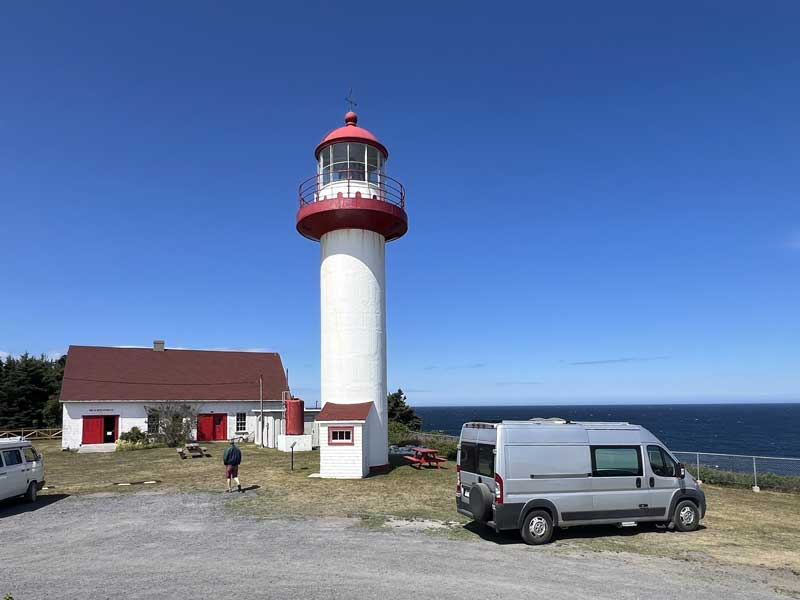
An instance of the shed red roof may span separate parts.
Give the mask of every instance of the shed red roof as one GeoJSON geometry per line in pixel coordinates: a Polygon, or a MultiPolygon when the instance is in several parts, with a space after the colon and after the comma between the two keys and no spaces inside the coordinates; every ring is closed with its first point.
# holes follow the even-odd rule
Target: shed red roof
{"type": "Polygon", "coordinates": [[[318,421],[366,421],[370,410],[373,404],[372,402],[349,404],[344,404],[327,402],[323,407],[316,419],[318,421]]]}
{"type": "Polygon", "coordinates": [[[388,151],[384,145],[369,131],[361,127],[357,126],[357,114],[351,111],[345,114],[345,125],[330,132],[325,136],[315,149],[315,157],[318,158],[322,148],[336,142],[362,142],[376,147],[381,151],[385,158],[388,158],[388,151]]]}
{"type": "Polygon", "coordinates": [[[259,399],[259,375],[263,375],[263,395],[265,400],[280,400],[287,387],[287,381],[280,357],[277,353],[167,349],[163,351],[155,351],[151,348],[126,348],[83,346],[69,346],[60,398],[62,402],[69,401],[226,401],[259,399]]]}

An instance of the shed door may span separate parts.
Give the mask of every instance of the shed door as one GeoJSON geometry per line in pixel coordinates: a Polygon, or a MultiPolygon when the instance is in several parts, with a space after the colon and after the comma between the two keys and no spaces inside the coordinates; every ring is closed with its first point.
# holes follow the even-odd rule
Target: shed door
{"type": "Polygon", "coordinates": [[[207,414],[202,414],[197,416],[197,437],[198,441],[209,441],[213,440],[213,415],[207,414]]]}
{"type": "Polygon", "coordinates": [[[213,440],[226,440],[227,436],[227,415],[223,414],[214,414],[213,417],[213,440]]]}
{"type": "Polygon", "coordinates": [[[104,433],[104,416],[83,416],[82,439],[82,444],[99,444],[103,443],[104,433]]]}

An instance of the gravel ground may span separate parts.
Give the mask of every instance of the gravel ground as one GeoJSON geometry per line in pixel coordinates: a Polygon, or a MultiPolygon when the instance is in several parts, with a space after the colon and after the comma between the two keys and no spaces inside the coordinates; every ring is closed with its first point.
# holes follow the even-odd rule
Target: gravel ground
{"type": "Polygon", "coordinates": [[[353,521],[333,519],[260,520],[239,516],[229,509],[240,497],[208,494],[179,495],[151,492],[61,498],[43,497],[33,511],[26,505],[0,503],[0,596],[10,592],[16,600],[138,598],[218,598],[245,597],[298,599],[361,598],[391,599],[426,598],[463,600],[470,597],[521,598],[621,599],[626,598],[779,598],[785,579],[796,575],[762,569],[727,568],[717,565],[622,554],[566,554],[555,547],[530,548],[511,538],[502,544],[484,540],[456,541],[417,532],[370,530],[353,521]]]}

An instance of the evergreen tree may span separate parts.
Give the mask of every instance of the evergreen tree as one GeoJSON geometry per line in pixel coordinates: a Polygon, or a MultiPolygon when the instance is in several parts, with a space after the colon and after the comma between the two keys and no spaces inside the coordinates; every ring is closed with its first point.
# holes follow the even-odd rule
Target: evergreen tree
{"type": "Polygon", "coordinates": [[[26,353],[19,357],[8,356],[0,365],[0,429],[15,429],[25,427],[59,426],[61,410],[58,401],[66,356],[54,361],[43,355],[39,357],[30,356],[26,353]]]}
{"type": "Polygon", "coordinates": [[[402,389],[398,389],[397,392],[392,393],[387,396],[387,400],[389,417],[389,422],[399,423],[412,430],[418,431],[421,426],[421,420],[416,414],[413,408],[406,403],[407,398],[402,389]]]}

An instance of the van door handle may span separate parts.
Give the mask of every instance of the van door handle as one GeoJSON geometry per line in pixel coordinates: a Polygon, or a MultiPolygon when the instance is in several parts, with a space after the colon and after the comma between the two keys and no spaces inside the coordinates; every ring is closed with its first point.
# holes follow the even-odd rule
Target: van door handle
{"type": "Polygon", "coordinates": [[[650,477],[649,480],[649,484],[651,488],[654,487],[655,483],[654,477],[650,477]]]}
{"type": "Polygon", "coordinates": [[[636,486],[637,488],[641,488],[642,482],[641,483],[641,478],[637,477],[636,480],[636,486]]]}

